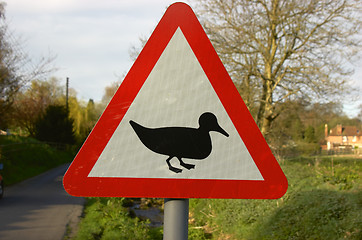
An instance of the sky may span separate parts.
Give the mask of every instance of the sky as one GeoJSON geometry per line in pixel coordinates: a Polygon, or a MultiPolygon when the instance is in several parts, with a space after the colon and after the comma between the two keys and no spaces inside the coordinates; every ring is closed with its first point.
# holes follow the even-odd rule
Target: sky
{"type": "Polygon", "coordinates": [[[91,98],[99,102],[104,94],[104,88],[119,80],[129,70],[133,63],[129,56],[131,46],[140,46],[139,38],[143,36],[149,37],[168,6],[174,2],[169,0],[134,0],[128,1],[118,0],[106,0],[102,1],[88,0],[6,0],[6,16],[9,27],[15,36],[20,39],[24,52],[28,53],[30,57],[37,58],[44,56],[55,55],[56,57],[53,63],[58,70],[52,74],[65,82],[66,77],[69,77],[70,87],[75,89],[79,98],[87,100],[91,98]]]}
{"type": "MultiPolygon", "coordinates": [[[[24,52],[34,59],[55,55],[56,57],[53,63],[58,70],[51,75],[65,82],[69,76],[69,86],[77,91],[77,97],[86,101],[91,98],[97,101],[101,100],[106,86],[110,86],[114,82],[119,81],[128,71],[133,63],[129,55],[129,51],[132,46],[140,47],[139,37],[149,37],[164,13],[167,7],[175,1],[166,0],[47,0],[6,0],[6,16],[9,27],[15,37],[19,38],[24,52]]],[[[355,117],[359,112],[357,108],[362,102],[362,96],[358,100],[345,99],[344,110],[350,117],[355,117]]],[[[359,89],[360,96],[362,93],[362,59],[355,64],[355,73],[352,77],[353,82],[359,89]]]]}

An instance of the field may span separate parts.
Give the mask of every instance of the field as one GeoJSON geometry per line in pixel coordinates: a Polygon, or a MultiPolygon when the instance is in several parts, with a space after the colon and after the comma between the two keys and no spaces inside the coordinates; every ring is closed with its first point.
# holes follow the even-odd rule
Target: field
{"type": "MultiPolygon", "coordinates": [[[[361,181],[362,159],[347,157],[300,157],[281,161],[280,164],[288,179],[289,185],[288,191],[282,198],[275,200],[255,200],[191,199],[190,204],[189,227],[189,239],[311,239],[362,239],[362,186],[361,181]]],[[[162,227],[153,228],[149,227],[150,220],[142,220],[135,216],[131,208],[133,199],[117,198],[90,198],[85,209],[85,215],[81,223],[76,239],[162,239],[162,227]]],[[[160,201],[156,199],[149,199],[149,206],[156,206],[160,201]]]]}

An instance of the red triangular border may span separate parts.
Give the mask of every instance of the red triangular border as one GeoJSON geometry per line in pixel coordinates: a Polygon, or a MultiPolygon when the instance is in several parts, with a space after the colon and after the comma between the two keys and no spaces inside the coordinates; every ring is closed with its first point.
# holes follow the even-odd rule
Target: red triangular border
{"type": "Polygon", "coordinates": [[[202,27],[191,8],[183,3],[175,3],[169,7],[111,101],[85,142],[66,173],[63,182],[65,190],[70,194],[76,196],[125,197],[193,198],[225,198],[248,199],[260,199],[279,198],[286,192],[288,184],[285,176],[240,96],[202,27]],[[147,178],[121,178],[99,177],[88,177],[88,175],[136,96],[178,27],[181,29],[219,98],[263,177],[264,181],[257,180],[181,179],[147,178]]]}

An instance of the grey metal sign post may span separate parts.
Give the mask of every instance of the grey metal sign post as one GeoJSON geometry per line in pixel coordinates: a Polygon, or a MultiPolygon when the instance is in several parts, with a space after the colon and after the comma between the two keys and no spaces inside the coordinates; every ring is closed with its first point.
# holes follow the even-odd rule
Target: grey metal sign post
{"type": "Polygon", "coordinates": [[[164,198],[164,224],[163,231],[164,229],[163,238],[165,240],[188,240],[188,226],[189,204],[189,199],[180,199],[164,198]]]}

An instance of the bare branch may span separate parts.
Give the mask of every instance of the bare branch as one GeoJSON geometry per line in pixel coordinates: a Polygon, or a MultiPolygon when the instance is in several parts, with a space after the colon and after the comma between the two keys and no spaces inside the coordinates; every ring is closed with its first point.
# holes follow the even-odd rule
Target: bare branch
{"type": "Polygon", "coordinates": [[[267,132],[271,121],[280,114],[271,112],[276,109],[282,109],[276,105],[290,98],[310,98],[318,99],[327,98],[334,99],[351,89],[348,85],[348,77],[352,72],[345,67],[345,62],[357,55],[362,46],[360,38],[358,34],[361,27],[361,12],[362,6],[357,0],[308,0],[304,1],[294,0],[201,0],[197,2],[196,8],[207,33],[234,81],[238,83],[238,87],[247,93],[240,91],[243,98],[248,97],[248,107],[252,109],[257,108],[257,121],[263,132],[267,132]],[[253,100],[249,98],[255,96],[253,100]]]}

